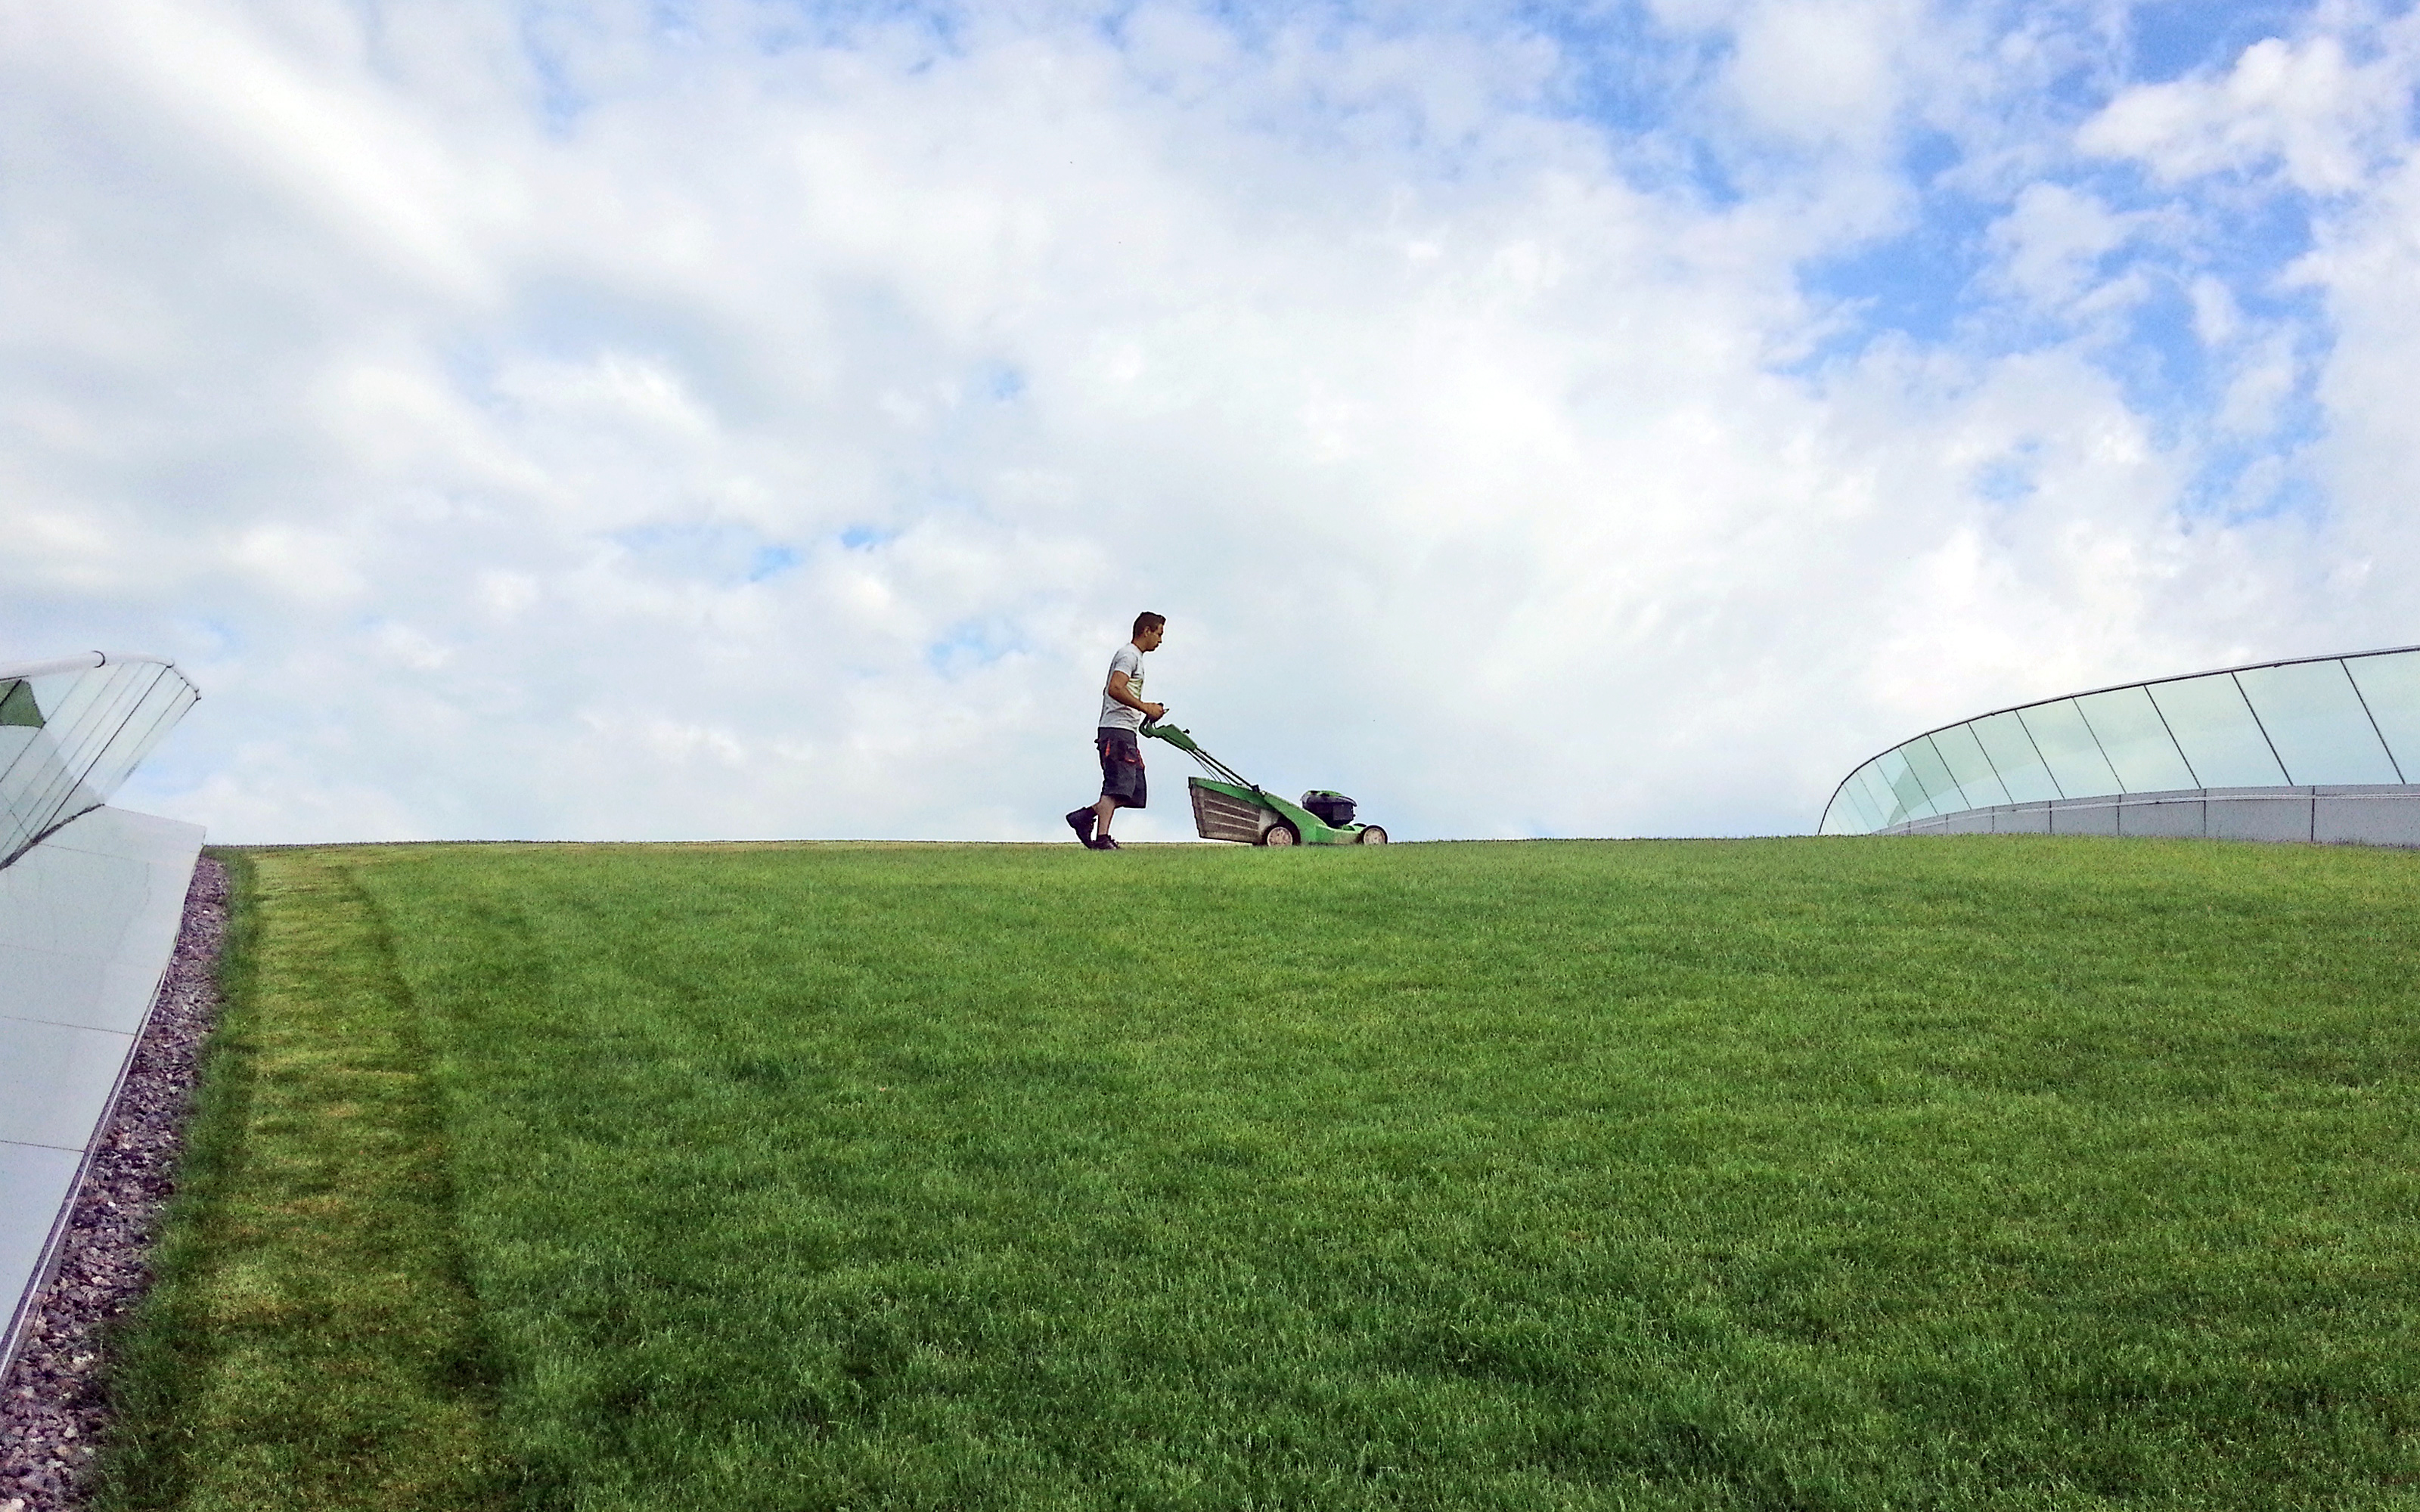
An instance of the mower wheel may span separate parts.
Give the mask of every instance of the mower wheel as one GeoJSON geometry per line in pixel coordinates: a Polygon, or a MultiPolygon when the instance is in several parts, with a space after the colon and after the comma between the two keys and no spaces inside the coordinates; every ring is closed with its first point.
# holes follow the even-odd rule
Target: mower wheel
{"type": "Polygon", "coordinates": [[[1263,844],[1274,847],[1292,846],[1297,844],[1300,837],[1290,823],[1281,822],[1267,830],[1261,841],[1263,844]]]}
{"type": "Polygon", "coordinates": [[[1357,836],[1358,843],[1366,845],[1382,845],[1388,842],[1388,833],[1381,827],[1374,825],[1365,825],[1357,836]]]}

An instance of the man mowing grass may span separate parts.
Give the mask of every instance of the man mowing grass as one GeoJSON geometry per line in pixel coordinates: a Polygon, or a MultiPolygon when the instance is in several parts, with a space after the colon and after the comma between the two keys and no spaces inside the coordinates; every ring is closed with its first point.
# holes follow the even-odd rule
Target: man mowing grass
{"type": "Polygon", "coordinates": [[[1146,775],[1138,737],[1144,721],[1164,717],[1165,705],[1143,701],[1142,656],[1157,649],[1164,638],[1165,616],[1146,611],[1135,619],[1131,641],[1113,653],[1094,735],[1102,770],[1102,794],[1094,805],[1071,811],[1064,818],[1088,848],[1112,850],[1120,848],[1109,834],[1112,817],[1118,809],[1147,807],[1146,775]]]}

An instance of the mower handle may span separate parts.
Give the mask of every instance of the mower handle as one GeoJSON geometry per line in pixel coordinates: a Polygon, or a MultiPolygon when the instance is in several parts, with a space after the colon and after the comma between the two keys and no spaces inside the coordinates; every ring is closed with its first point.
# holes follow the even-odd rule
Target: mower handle
{"type": "Polygon", "coordinates": [[[1171,724],[1160,726],[1156,719],[1146,718],[1140,731],[1141,734],[1160,739],[1187,751],[1198,752],[1199,748],[1189,737],[1189,733],[1181,728],[1171,724]]]}

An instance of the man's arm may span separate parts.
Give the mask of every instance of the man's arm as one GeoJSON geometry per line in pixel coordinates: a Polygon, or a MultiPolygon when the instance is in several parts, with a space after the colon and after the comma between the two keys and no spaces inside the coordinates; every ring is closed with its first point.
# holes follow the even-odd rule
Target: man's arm
{"type": "Polygon", "coordinates": [[[1106,689],[1107,695],[1114,701],[1141,712],[1153,720],[1164,717],[1166,710],[1163,704],[1145,702],[1136,697],[1130,690],[1129,674],[1121,670],[1113,670],[1109,674],[1106,689]]]}

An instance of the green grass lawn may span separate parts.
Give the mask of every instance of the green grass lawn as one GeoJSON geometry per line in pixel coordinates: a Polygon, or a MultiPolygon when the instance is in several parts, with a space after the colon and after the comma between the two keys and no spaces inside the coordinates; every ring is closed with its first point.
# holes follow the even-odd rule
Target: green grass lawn
{"type": "Polygon", "coordinates": [[[129,1427],[111,1449],[110,1505],[673,1508],[2419,1507],[2420,855],[2279,846],[1982,839],[1430,845],[1372,851],[949,846],[398,847],[250,853],[232,1004],[157,1292],[130,1335],[129,1427]]]}

